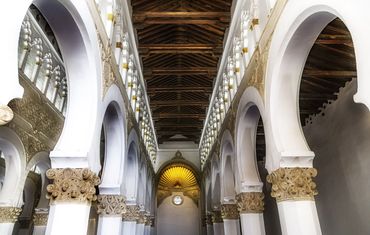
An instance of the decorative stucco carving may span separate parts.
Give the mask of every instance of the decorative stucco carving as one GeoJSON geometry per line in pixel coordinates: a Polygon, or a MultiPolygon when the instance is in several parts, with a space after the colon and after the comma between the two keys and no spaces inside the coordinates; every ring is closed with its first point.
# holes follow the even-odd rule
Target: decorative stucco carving
{"type": "Polygon", "coordinates": [[[264,200],[264,194],[261,192],[242,192],[236,196],[238,210],[241,214],[252,213],[263,213],[264,207],[264,203],[263,198],[264,200]]]}
{"type": "Polygon", "coordinates": [[[126,207],[125,200],[124,196],[118,195],[98,195],[97,198],[97,213],[101,215],[108,216],[122,216],[126,211],[126,207]]]}
{"type": "Polygon", "coordinates": [[[137,221],[139,218],[140,214],[140,207],[136,205],[127,205],[126,207],[126,211],[123,215],[123,221],[137,221]]]}
{"type": "Polygon", "coordinates": [[[46,226],[47,224],[48,218],[48,214],[49,216],[48,212],[35,212],[34,216],[33,217],[34,226],[46,226]]]}
{"type": "Polygon", "coordinates": [[[156,217],[152,216],[150,218],[150,225],[151,227],[155,227],[155,218],[156,217]]]}
{"type": "Polygon", "coordinates": [[[314,196],[318,194],[315,183],[313,182],[312,178],[317,176],[317,170],[314,168],[300,168],[280,168],[273,172],[267,176],[267,181],[272,184],[272,189],[271,196],[275,198],[278,202],[290,200],[296,201],[305,200],[314,200],[314,196]]]}
{"type": "Polygon", "coordinates": [[[0,207],[0,223],[14,223],[18,220],[18,216],[19,216],[22,210],[21,208],[15,207],[0,207]]]}
{"type": "Polygon", "coordinates": [[[112,50],[110,45],[104,46],[104,45],[100,37],[99,38],[99,46],[101,53],[102,68],[103,86],[103,98],[112,84],[117,84],[117,80],[115,76],[114,75],[113,70],[111,66],[112,50]]]}
{"type": "Polygon", "coordinates": [[[222,204],[221,207],[221,214],[223,219],[228,219],[235,220],[239,218],[239,214],[237,205],[235,204],[222,204]]]}
{"type": "Polygon", "coordinates": [[[212,219],[212,214],[207,214],[206,217],[206,224],[208,225],[212,225],[213,224],[212,219]]]}
{"type": "Polygon", "coordinates": [[[76,202],[86,202],[91,203],[97,199],[95,186],[99,185],[100,181],[99,177],[93,172],[89,169],[85,168],[57,168],[53,169],[49,169],[46,173],[46,176],[54,182],[46,187],[48,192],[47,198],[51,200],[51,203],[58,202],[67,202],[71,201],[76,202]]]}
{"type": "Polygon", "coordinates": [[[147,212],[143,211],[140,211],[139,214],[137,221],[138,224],[145,224],[146,220],[146,215],[145,213],[147,212]]]}
{"type": "Polygon", "coordinates": [[[222,217],[221,212],[220,210],[215,210],[217,211],[213,211],[212,214],[212,223],[223,223],[223,221],[222,217]]]}
{"type": "Polygon", "coordinates": [[[12,110],[9,106],[5,105],[0,105],[0,126],[4,125],[8,123],[13,119],[14,115],[14,114],[12,110]]]}

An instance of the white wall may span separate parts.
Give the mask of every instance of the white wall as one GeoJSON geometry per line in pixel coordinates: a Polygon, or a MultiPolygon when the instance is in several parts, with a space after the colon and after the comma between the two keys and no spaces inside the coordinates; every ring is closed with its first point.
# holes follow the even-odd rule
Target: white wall
{"type": "Polygon", "coordinates": [[[159,206],[157,212],[157,234],[162,235],[199,235],[199,223],[200,221],[198,208],[196,204],[190,198],[185,196],[180,192],[175,192],[171,196],[166,198],[159,206]],[[175,195],[183,195],[184,201],[182,205],[176,206],[172,203],[172,197],[175,195]]]}
{"type": "Polygon", "coordinates": [[[352,81],[341,91],[338,99],[326,108],[324,116],[319,116],[314,119],[312,124],[308,124],[304,129],[305,136],[310,147],[316,154],[314,165],[318,170],[318,175],[315,181],[318,186],[319,195],[316,198],[318,213],[323,234],[334,235],[341,235],[356,234],[361,235],[370,234],[370,205],[369,201],[370,195],[370,114],[363,104],[355,104],[352,98],[356,91],[356,82],[352,81]]]}
{"type": "Polygon", "coordinates": [[[164,163],[170,160],[175,157],[176,152],[179,151],[181,152],[183,157],[187,160],[194,164],[197,168],[199,171],[200,167],[200,159],[198,146],[192,142],[164,142],[166,143],[160,145],[157,154],[157,159],[155,168],[156,172],[162,165],[164,163]]]}

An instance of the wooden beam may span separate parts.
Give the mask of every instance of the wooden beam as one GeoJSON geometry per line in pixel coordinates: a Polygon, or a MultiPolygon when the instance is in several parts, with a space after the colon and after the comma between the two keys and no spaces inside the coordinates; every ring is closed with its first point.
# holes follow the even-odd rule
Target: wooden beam
{"type": "Polygon", "coordinates": [[[159,93],[172,93],[177,92],[175,93],[194,92],[198,93],[201,92],[209,94],[207,93],[212,93],[212,87],[198,87],[188,86],[190,87],[182,86],[174,86],[172,87],[149,87],[147,88],[147,92],[149,95],[159,93]]]}
{"type": "MultiPolygon", "coordinates": [[[[141,44],[140,46],[139,44],[139,49],[144,48],[144,49],[157,50],[210,50],[216,48],[214,47],[219,47],[218,45],[208,44],[141,44]]],[[[219,46],[222,47],[222,45],[219,46]]]]}
{"type": "Polygon", "coordinates": [[[205,119],[206,114],[198,114],[180,113],[153,113],[153,119],[169,118],[173,119],[174,118],[186,118],[201,119],[205,119]]]}
{"type": "Polygon", "coordinates": [[[178,134],[187,135],[191,135],[198,136],[200,135],[200,131],[185,131],[177,130],[173,130],[171,131],[159,131],[157,132],[157,136],[172,135],[178,134]]]}
{"type": "Polygon", "coordinates": [[[334,70],[317,70],[314,69],[310,70],[304,70],[303,72],[303,76],[306,77],[314,76],[319,77],[338,78],[338,77],[340,78],[345,77],[343,78],[350,77],[357,77],[357,72],[355,71],[334,70]]]}
{"type": "Polygon", "coordinates": [[[208,106],[209,102],[210,101],[192,100],[160,100],[158,101],[154,100],[156,101],[151,101],[150,104],[151,107],[158,106],[208,106]]]}
{"type": "Polygon", "coordinates": [[[185,67],[181,68],[171,67],[161,67],[163,68],[147,69],[144,72],[144,76],[148,76],[165,75],[179,75],[177,76],[186,75],[205,74],[210,75],[214,75],[218,72],[216,67],[185,67]]]}
{"type": "Polygon", "coordinates": [[[135,12],[133,15],[134,20],[136,19],[157,18],[212,18],[229,17],[230,19],[230,12],[153,12],[147,11],[145,12],[135,12]]]}
{"type": "Polygon", "coordinates": [[[198,20],[192,19],[182,19],[168,20],[164,20],[158,19],[160,20],[155,19],[157,20],[145,20],[142,22],[134,22],[136,28],[139,29],[146,27],[144,26],[153,25],[179,25],[210,25],[225,26],[225,23],[224,23],[219,20],[214,20],[206,19],[208,20],[200,19],[196,19],[198,20]]]}
{"type": "Polygon", "coordinates": [[[181,122],[179,123],[170,123],[161,121],[155,124],[156,129],[167,128],[172,128],[170,127],[179,128],[203,128],[203,124],[195,124],[193,123],[185,124],[181,122]]]}

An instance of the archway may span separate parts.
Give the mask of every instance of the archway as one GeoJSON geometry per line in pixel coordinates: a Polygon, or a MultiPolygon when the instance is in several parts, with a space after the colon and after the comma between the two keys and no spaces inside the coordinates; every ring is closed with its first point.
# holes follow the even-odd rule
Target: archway
{"type": "Polygon", "coordinates": [[[166,164],[158,171],[157,178],[157,234],[170,235],[174,234],[195,235],[200,234],[200,212],[199,208],[200,204],[200,197],[199,176],[195,169],[191,165],[184,163],[184,161],[171,161],[166,164]]]}

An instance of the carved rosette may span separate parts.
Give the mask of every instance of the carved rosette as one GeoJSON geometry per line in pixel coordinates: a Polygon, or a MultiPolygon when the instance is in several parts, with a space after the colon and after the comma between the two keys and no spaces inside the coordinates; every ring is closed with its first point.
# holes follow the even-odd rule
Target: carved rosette
{"type": "Polygon", "coordinates": [[[89,169],[85,168],[57,168],[53,169],[50,169],[46,172],[46,176],[54,182],[46,187],[48,192],[47,198],[51,200],[51,203],[58,202],[86,202],[91,203],[97,199],[95,186],[99,185],[100,181],[99,177],[93,172],[89,169]]]}
{"type": "Polygon", "coordinates": [[[212,225],[213,224],[212,219],[212,214],[207,214],[206,217],[206,224],[208,225],[212,225]]]}
{"type": "Polygon", "coordinates": [[[236,196],[238,210],[241,214],[252,213],[263,213],[264,209],[264,203],[263,198],[264,200],[264,194],[261,192],[242,192],[236,196]]]}
{"type": "Polygon", "coordinates": [[[14,223],[18,220],[18,216],[19,216],[22,210],[21,208],[15,207],[0,207],[0,223],[14,223]]]}
{"type": "Polygon", "coordinates": [[[5,105],[0,105],[0,126],[4,125],[8,123],[13,119],[14,115],[14,114],[12,110],[9,106],[5,105]]]}
{"type": "Polygon", "coordinates": [[[140,207],[136,205],[127,205],[126,207],[126,211],[123,215],[123,221],[136,221],[138,220],[140,215],[139,213],[140,207]]]}
{"type": "Polygon", "coordinates": [[[222,204],[221,207],[221,213],[222,219],[236,220],[239,219],[239,215],[238,208],[236,204],[222,204]]]}
{"type": "Polygon", "coordinates": [[[104,216],[122,216],[126,211],[126,206],[124,197],[120,195],[98,195],[97,200],[97,213],[104,216]]]}
{"type": "Polygon", "coordinates": [[[47,225],[48,217],[48,213],[46,212],[36,212],[33,216],[34,227],[35,226],[45,226],[47,225]]]}
{"type": "Polygon", "coordinates": [[[271,196],[276,198],[277,202],[285,201],[290,200],[296,201],[307,200],[314,200],[314,196],[318,194],[315,183],[314,183],[312,178],[317,176],[317,170],[314,168],[300,168],[280,168],[273,172],[267,176],[267,181],[272,184],[272,189],[271,196]]]}
{"type": "Polygon", "coordinates": [[[212,216],[212,223],[223,223],[222,214],[221,216],[221,211],[216,210],[218,211],[213,211],[212,216]]]}

